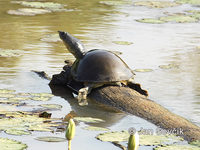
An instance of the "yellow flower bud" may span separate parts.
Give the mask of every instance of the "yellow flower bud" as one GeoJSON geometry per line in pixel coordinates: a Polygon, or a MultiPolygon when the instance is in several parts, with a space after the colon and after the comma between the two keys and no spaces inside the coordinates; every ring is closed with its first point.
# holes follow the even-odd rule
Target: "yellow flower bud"
{"type": "Polygon", "coordinates": [[[72,118],[71,120],[70,118],[68,126],[66,130],[66,136],[67,140],[72,140],[75,135],[75,124],[72,118]]]}
{"type": "Polygon", "coordinates": [[[139,136],[137,132],[135,134],[131,134],[129,138],[128,145],[128,150],[137,150],[139,146],[139,136]]]}

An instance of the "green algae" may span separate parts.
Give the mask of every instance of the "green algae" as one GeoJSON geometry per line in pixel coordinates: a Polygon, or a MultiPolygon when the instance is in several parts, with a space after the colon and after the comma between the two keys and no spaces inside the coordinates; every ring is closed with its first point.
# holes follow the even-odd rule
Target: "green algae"
{"type": "Polygon", "coordinates": [[[3,150],[23,150],[27,148],[27,145],[15,140],[5,138],[1,138],[0,136],[0,149],[3,150]]]}

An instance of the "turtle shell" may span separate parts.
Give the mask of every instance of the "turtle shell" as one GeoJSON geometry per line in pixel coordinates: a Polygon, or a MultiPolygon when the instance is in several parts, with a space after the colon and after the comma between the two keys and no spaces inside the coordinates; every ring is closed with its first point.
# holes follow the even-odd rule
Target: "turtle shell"
{"type": "Polygon", "coordinates": [[[75,68],[73,76],[74,76],[74,79],[80,82],[94,82],[98,83],[107,82],[113,82],[127,80],[131,78],[134,74],[128,66],[120,57],[113,53],[105,50],[95,49],[87,52],[84,56],[78,63],[75,68]]]}

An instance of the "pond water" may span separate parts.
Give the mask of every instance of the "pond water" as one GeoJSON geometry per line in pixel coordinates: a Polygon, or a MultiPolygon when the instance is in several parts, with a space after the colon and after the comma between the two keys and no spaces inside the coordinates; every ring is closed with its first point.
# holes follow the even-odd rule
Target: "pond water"
{"type": "MultiPolygon", "coordinates": [[[[140,0],[128,1],[118,1],[122,3],[114,3],[113,1],[87,0],[67,0],[69,1],[58,0],[52,1],[54,2],[65,5],[66,11],[54,11],[50,13],[32,16],[14,15],[8,14],[8,10],[15,10],[26,7],[9,0],[0,0],[0,50],[6,49],[23,50],[22,56],[18,57],[0,57],[0,89],[13,89],[19,92],[26,92],[39,93],[43,92],[52,93],[47,80],[42,79],[30,70],[40,70],[52,75],[61,72],[65,59],[75,59],[68,52],[58,37],[57,32],[59,30],[68,31],[82,41],[87,49],[100,48],[122,52],[120,56],[133,70],[142,69],[152,69],[148,72],[142,71],[136,73],[135,81],[141,83],[143,88],[148,90],[151,99],[173,112],[186,118],[195,124],[200,126],[200,26],[199,21],[187,23],[178,23],[173,21],[160,24],[155,24],[138,22],[137,19],[150,18],[158,18],[170,14],[176,14],[186,13],[190,10],[200,10],[200,7],[189,4],[184,4],[173,7],[161,8],[151,8],[143,6],[135,6],[134,3],[140,0]],[[121,41],[130,42],[129,44],[117,43],[121,41]]],[[[156,128],[154,125],[140,118],[130,115],[126,115],[122,113],[114,113],[92,104],[86,107],[80,107],[75,100],[68,92],[65,96],[54,96],[50,102],[40,102],[59,104],[63,106],[62,111],[53,111],[52,116],[62,118],[72,110],[79,116],[97,117],[107,121],[96,125],[118,131],[122,130],[126,130],[130,127],[152,129],[156,128]]],[[[76,138],[72,141],[72,150],[85,149],[94,149],[98,150],[103,149],[120,149],[109,143],[99,141],[94,138],[100,132],[83,130],[86,124],[82,123],[77,126],[76,138]]],[[[55,136],[64,137],[64,133],[33,132],[32,135],[24,136],[12,136],[1,132],[0,137],[6,137],[15,139],[27,144],[30,150],[49,148],[47,149],[51,150],[56,149],[63,150],[67,148],[66,142],[56,143],[48,143],[34,140],[38,136],[54,135],[55,136]]]]}

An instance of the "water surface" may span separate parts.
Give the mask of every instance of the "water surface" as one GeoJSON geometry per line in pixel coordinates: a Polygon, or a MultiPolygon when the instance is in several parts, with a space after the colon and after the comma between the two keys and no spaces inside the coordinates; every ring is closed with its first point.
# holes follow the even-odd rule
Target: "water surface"
{"type": "MultiPolygon", "coordinates": [[[[19,4],[14,4],[6,0],[1,0],[0,3],[0,48],[5,49],[17,49],[26,51],[21,57],[0,58],[0,88],[16,89],[19,92],[52,92],[48,85],[48,81],[42,79],[30,70],[42,70],[51,75],[61,72],[65,59],[74,59],[72,55],[68,53],[61,41],[49,41],[45,40],[48,36],[56,35],[58,30],[68,31],[82,41],[85,45],[87,49],[100,48],[122,52],[121,58],[133,69],[152,69],[152,72],[136,72],[136,76],[135,81],[141,83],[143,88],[148,90],[151,99],[165,107],[171,111],[186,118],[196,124],[200,125],[200,51],[199,47],[200,39],[200,27],[199,22],[193,23],[175,23],[173,22],[161,24],[147,24],[138,22],[135,20],[150,17],[158,17],[164,15],[165,12],[172,13],[178,12],[179,13],[189,10],[199,9],[198,7],[187,5],[183,5],[172,8],[154,9],[144,7],[134,6],[133,2],[121,5],[111,6],[99,3],[99,0],[82,0],[75,1],[71,0],[65,1],[58,0],[54,1],[63,4],[67,4],[66,8],[70,10],[66,12],[55,12],[43,15],[29,16],[19,16],[6,14],[8,10],[22,8],[19,4]],[[134,42],[130,45],[122,45],[116,44],[112,41],[123,41],[134,42]],[[176,66],[169,69],[163,69],[158,66],[172,64],[176,66]]],[[[52,112],[55,117],[63,117],[72,110],[76,111],[77,115],[84,116],[98,117],[106,120],[104,124],[99,124],[99,126],[107,127],[113,130],[126,130],[131,127],[140,128],[151,128],[155,129],[155,126],[148,122],[135,116],[109,112],[96,106],[89,106],[85,108],[78,106],[76,100],[66,94],[65,98],[57,96],[52,99],[51,103],[61,104],[63,107],[62,111],[52,112]]],[[[94,149],[98,150],[102,149],[119,149],[108,142],[103,143],[93,138],[100,132],[93,132],[84,130],[81,128],[87,125],[81,123],[77,128],[77,134],[75,139],[72,143],[74,149],[94,149]]],[[[34,140],[36,136],[55,135],[52,133],[34,132],[33,134],[24,138],[16,136],[14,139],[22,141],[28,145],[30,150],[46,148],[51,149],[66,149],[66,143],[47,143],[34,140]]],[[[0,137],[12,137],[1,132],[0,137]]],[[[56,136],[64,136],[64,133],[60,133],[56,136]]]]}

